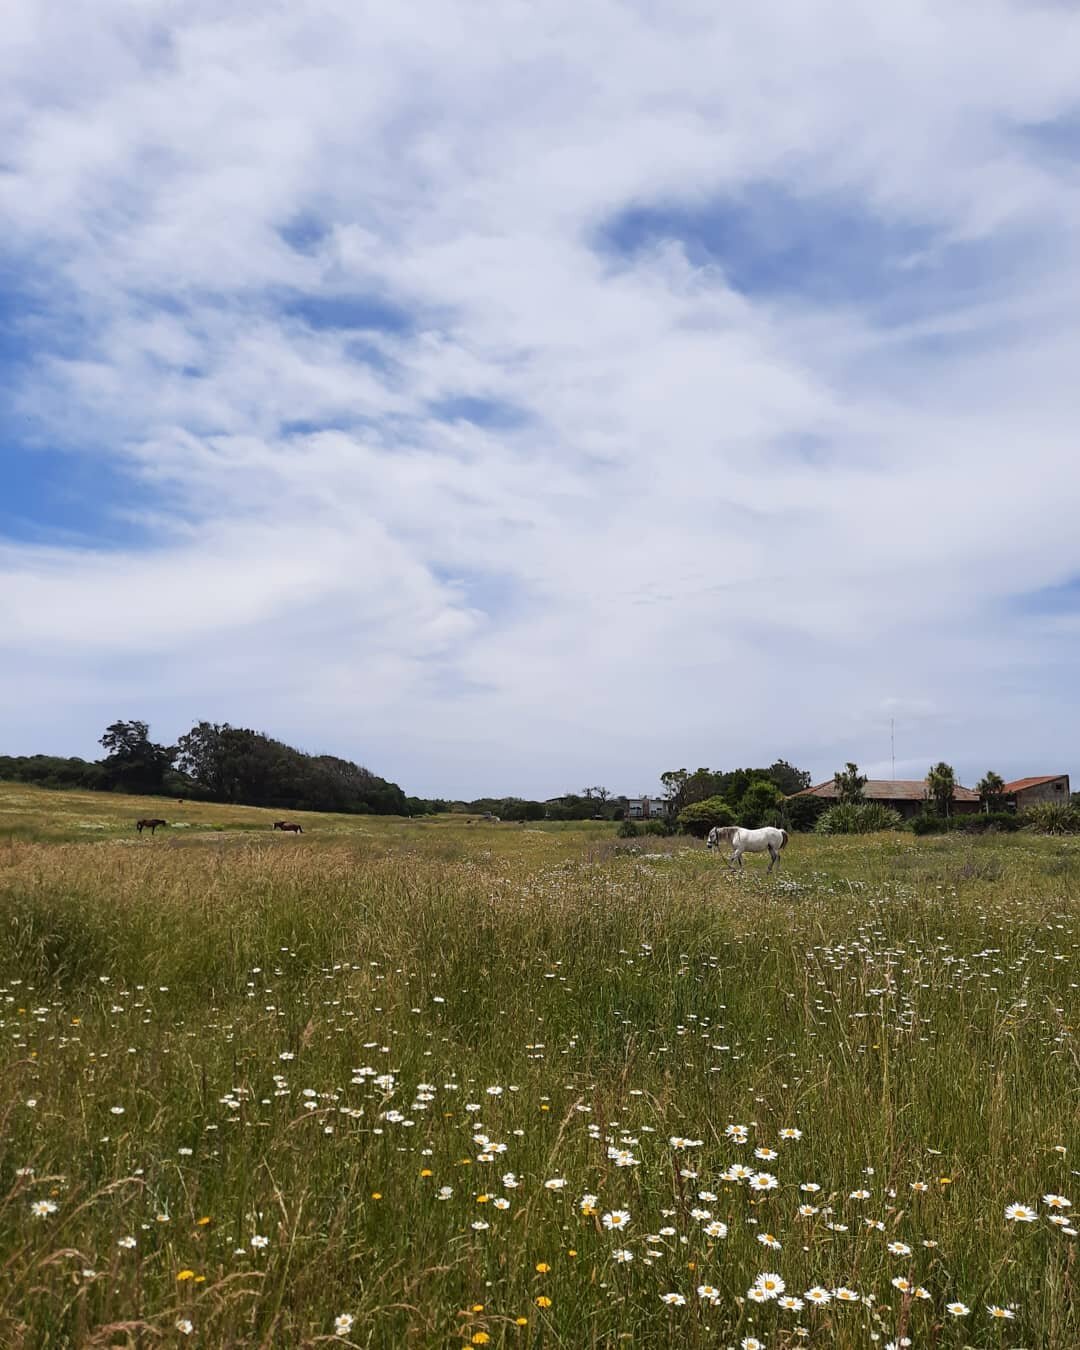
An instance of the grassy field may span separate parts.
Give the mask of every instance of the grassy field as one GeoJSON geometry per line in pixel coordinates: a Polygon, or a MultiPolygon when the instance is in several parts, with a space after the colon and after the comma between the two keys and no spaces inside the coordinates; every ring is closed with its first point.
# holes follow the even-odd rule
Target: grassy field
{"type": "Polygon", "coordinates": [[[1080,844],[1065,839],[793,839],[771,879],[758,858],[736,877],[692,840],[616,841],[612,826],[492,826],[311,815],[300,838],[272,834],[273,812],[0,786],[0,1346],[546,1346],[958,1346],[1074,1349],[1080,1344],[1080,1275],[1073,1215],[1080,1164],[1080,844]],[[174,822],[154,839],[133,834],[144,813],[174,822]]]}

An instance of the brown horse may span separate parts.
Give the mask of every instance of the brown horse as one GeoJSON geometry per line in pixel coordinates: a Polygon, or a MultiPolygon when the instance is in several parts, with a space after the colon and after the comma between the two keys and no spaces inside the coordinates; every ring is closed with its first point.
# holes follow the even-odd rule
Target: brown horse
{"type": "Polygon", "coordinates": [[[303,833],[302,827],[298,824],[286,821],[277,821],[272,825],[275,831],[279,830],[285,832],[289,832],[301,834],[303,833]]]}
{"type": "Polygon", "coordinates": [[[150,828],[152,836],[158,826],[167,826],[169,822],[160,818],[145,818],[139,820],[136,825],[137,830],[140,835],[145,828],[150,828]]]}

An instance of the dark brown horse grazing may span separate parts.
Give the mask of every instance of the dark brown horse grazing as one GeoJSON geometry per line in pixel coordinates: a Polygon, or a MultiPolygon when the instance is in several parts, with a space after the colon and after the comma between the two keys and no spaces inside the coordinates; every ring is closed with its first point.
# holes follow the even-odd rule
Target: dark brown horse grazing
{"type": "Polygon", "coordinates": [[[150,828],[152,835],[154,834],[158,826],[168,826],[168,821],[158,818],[145,818],[139,820],[136,825],[137,831],[141,834],[144,828],[150,828]]]}
{"type": "Polygon", "coordinates": [[[298,824],[286,821],[277,821],[272,825],[275,831],[291,832],[301,834],[303,833],[302,827],[298,824]]]}

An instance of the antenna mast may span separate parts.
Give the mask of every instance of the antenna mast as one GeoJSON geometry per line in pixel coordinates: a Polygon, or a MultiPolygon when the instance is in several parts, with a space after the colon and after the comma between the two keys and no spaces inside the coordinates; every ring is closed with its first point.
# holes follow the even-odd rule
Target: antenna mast
{"type": "Polygon", "coordinates": [[[894,782],[895,780],[895,719],[891,717],[890,722],[891,761],[892,765],[892,776],[894,782]]]}

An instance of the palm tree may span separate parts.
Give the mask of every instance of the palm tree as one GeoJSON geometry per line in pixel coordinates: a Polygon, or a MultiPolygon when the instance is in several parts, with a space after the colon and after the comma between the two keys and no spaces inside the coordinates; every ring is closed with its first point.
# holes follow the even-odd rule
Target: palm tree
{"type": "Polygon", "coordinates": [[[948,817],[956,785],[955,775],[953,767],[942,761],[930,769],[926,780],[929,795],[935,802],[939,814],[944,817],[948,817]]]}
{"type": "Polygon", "coordinates": [[[989,769],[984,777],[977,785],[977,790],[987,813],[1002,809],[1005,783],[1001,776],[989,769]]]}

